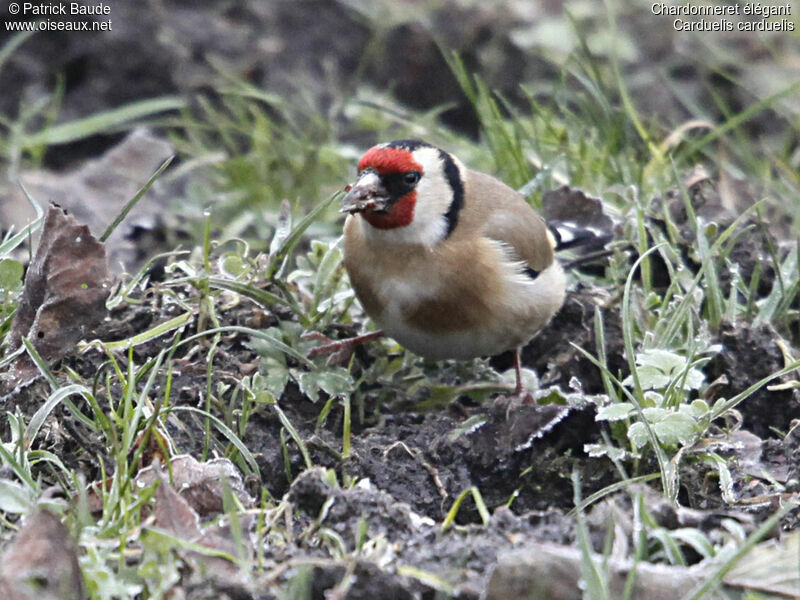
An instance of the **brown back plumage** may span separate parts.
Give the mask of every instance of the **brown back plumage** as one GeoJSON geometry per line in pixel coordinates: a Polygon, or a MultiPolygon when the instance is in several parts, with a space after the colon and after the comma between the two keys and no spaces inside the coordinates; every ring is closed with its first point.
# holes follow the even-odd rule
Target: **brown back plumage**
{"type": "Polygon", "coordinates": [[[543,270],[554,261],[554,252],[544,219],[531,208],[520,194],[494,177],[468,169],[466,174],[465,197],[469,199],[465,204],[460,214],[459,222],[451,237],[454,240],[475,237],[478,230],[485,236],[510,246],[518,256],[537,272],[543,270]]]}

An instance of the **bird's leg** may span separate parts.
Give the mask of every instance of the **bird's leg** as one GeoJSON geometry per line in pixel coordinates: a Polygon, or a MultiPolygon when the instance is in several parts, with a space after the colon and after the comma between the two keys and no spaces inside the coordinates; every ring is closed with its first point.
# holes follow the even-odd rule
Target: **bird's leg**
{"type": "Polygon", "coordinates": [[[516,384],[514,393],[511,397],[512,403],[523,404],[534,403],[534,397],[530,390],[525,388],[522,379],[522,372],[521,357],[522,347],[518,347],[515,351],[514,358],[514,366],[516,377],[516,384]]]}
{"type": "Polygon", "coordinates": [[[520,397],[521,397],[523,392],[523,388],[521,367],[521,347],[517,347],[514,354],[514,366],[516,377],[516,385],[514,395],[520,397]]]}
{"type": "Polygon", "coordinates": [[[312,339],[322,342],[322,345],[312,348],[308,353],[308,358],[313,358],[319,356],[330,355],[326,363],[333,365],[336,364],[342,365],[347,363],[358,345],[384,336],[383,330],[380,330],[362,335],[335,341],[318,332],[310,332],[303,335],[304,339],[312,339]]]}
{"type": "Polygon", "coordinates": [[[518,347],[515,351],[514,358],[514,366],[516,377],[516,386],[513,394],[506,396],[501,396],[495,400],[495,406],[505,411],[507,421],[512,412],[524,405],[534,403],[534,398],[530,391],[526,389],[523,384],[522,377],[521,354],[522,348],[518,347]]]}

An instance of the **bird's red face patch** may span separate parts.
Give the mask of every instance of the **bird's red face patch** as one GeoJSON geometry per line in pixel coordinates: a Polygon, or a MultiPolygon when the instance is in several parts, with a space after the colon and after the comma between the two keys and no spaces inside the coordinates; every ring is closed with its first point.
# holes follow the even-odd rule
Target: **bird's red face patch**
{"type": "Polygon", "coordinates": [[[409,171],[416,170],[422,173],[422,167],[414,159],[411,153],[407,149],[378,146],[374,146],[363,155],[358,165],[359,171],[369,168],[375,169],[380,175],[395,173],[401,173],[409,171]]]}
{"type": "MultiPolygon", "coordinates": [[[[374,146],[363,155],[358,166],[360,172],[366,169],[373,169],[381,176],[417,171],[422,174],[423,170],[421,165],[415,161],[411,152],[405,149],[380,146],[374,146]]],[[[364,212],[361,216],[371,225],[379,229],[390,229],[409,225],[413,221],[417,192],[413,190],[400,197],[384,212],[364,212]]]]}
{"type": "Polygon", "coordinates": [[[360,214],[372,226],[379,229],[390,229],[407,226],[413,221],[414,211],[416,200],[416,191],[412,191],[399,199],[389,209],[384,212],[376,212],[366,211],[360,214]]]}

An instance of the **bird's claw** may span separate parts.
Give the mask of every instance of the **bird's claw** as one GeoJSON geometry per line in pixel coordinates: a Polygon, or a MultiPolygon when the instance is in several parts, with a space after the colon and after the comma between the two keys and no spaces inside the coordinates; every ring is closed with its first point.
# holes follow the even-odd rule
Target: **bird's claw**
{"type": "Polygon", "coordinates": [[[514,393],[497,397],[494,401],[494,409],[505,412],[506,421],[510,418],[511,413],[526,405],[532,405],[536,403],[535,399],[532,393],[526,389],[515,390],[514,393]]]}

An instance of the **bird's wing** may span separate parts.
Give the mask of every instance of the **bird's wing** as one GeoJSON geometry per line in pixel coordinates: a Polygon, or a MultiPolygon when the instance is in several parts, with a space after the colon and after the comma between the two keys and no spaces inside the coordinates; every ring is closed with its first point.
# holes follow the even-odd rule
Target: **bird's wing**
{"type": "Polygon", "coordinates": [[[520,194],[493,177],[474,171],[469,171],[467,179],[467,195],[473,205],[464,207],[465,212],[470,209],[471,214],[469,220],[473,227],[478,227],[482,235],[500,242],[507,246],[532,269],[538,272],[543,270],[554,261],[553,239],[543,218],[530,207],[520,194]]]}

